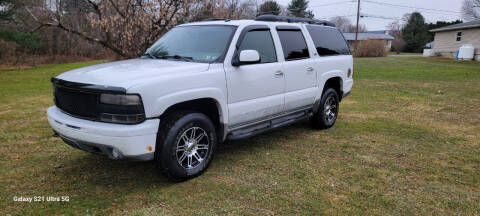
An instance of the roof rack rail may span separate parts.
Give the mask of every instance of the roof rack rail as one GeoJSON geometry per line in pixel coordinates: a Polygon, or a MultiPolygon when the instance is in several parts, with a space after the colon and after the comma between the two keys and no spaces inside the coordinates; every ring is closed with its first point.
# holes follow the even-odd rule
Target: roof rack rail
{"type": "Polygon", "coordinates": [[[324,20],[309,18],[293,17],[287,16],[267,15],[261,15],[256,18],[255,21],[260,21],[279,22],[298,23],[306,23],[311,24],[328,26],[335,27],[335,24],[331,22],[324,20]]]}
{"type": "Polygon", "coordinates": [[[229,22],[230,20],[231,19],[219,18],[207,18],[209,19],[205,19],[201,21],[222,21],[229,22]]]}

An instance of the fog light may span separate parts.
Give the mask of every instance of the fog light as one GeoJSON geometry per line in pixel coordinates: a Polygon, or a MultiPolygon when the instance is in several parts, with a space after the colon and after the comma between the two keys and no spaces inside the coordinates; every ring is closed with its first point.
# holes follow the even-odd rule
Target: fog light
{"type": "Polygon", "coordinates": [[[112,156],[114,159],[118,159],[120,157],[120,153],[117,149],[113,149],[112,152],[112,156]]]}
{"type": "Polygon", "coordinates": [[[145,116],[142,114],[134,114],[126,115],[114,114],[102,113],[100,119],[101,121],[106,122],[112,123],[131,124],[135,124],[141,122],[145,120],[145,116]]]}

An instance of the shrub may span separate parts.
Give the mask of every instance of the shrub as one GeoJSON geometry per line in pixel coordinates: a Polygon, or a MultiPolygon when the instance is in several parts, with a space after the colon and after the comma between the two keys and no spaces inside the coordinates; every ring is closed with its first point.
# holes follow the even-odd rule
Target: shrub
{"type": "Polygon", "coordinates": [[[378,40],[367,40],[365,41],[360,41],[356,48],[353,51],[354,58],[355,57],[383,57],[387,56],[387,52],[384,41],[378,40]]]}

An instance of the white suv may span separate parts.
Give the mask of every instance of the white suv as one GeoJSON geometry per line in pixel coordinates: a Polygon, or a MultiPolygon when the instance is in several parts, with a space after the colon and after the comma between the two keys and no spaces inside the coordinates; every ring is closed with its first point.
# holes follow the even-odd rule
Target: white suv
{"type": "Polygon", "coordinates": [[[330,23],[318,20],[266,15],[253,20],[213,20],[179,25],[160,38],[141,58],[102,64],[73,70],[52,78],[56,106],[50,107],[47,112],[49,122],[55,133],[70,145],[85,151],[104,154],[114,159],[127,158],[142,160],[155,160],[161,172],[176,180],[184,180],[201,174],[212,160],[217,144],[227,140],[242,139],[304,119],[308,117],[315,128],[329,128],[335,123],[339,108],[339,103],[351,90],[353,83],[353,60],[346,42],[341,33],[330,23]]]}

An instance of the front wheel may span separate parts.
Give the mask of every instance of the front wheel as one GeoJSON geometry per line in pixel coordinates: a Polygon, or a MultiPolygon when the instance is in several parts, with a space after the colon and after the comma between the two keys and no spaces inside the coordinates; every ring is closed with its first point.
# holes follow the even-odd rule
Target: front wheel
{"type": "Polygon", "coordinates": [[[205,115],[201,113],[176,113],[167,117],[161,127],[158,135],[156,153],[155,159],[160,170],[163,174],[172,179],[178,181],[183,181],[200,175],[208,166],[213,157],[217,144],[215,127],[210,119],[205,115]]]}
{"type": "Polygon", "coordinates": [[[311,124],[318,129],[326,129],[332,127],[335,123],[337,118],[339,107],[339,99],[338,94],[333,88],[328,88],[324,92],[320,101],[320,105],[318,109],[310,119],[311,124]]]}

